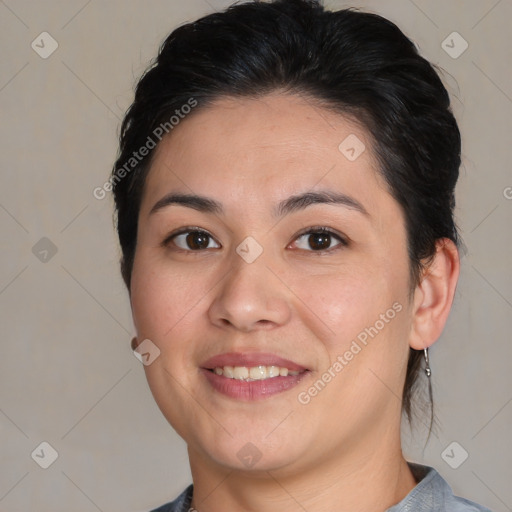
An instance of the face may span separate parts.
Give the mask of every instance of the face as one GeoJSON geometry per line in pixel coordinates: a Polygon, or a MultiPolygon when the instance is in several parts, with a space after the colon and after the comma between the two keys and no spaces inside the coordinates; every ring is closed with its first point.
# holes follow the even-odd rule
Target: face
{"type": "Polygon", "coordinates": [[[188,444],[191,456],[213,465],[255,472],[259,470],[299,471],[341,457],[370,457],[378,440],[399,428],[402,389],[408,357],[408,337],[411,327],[409,268],[404,216],[378,173],[369,136],[357,123],[297,96],[273,94],[259,99],[223,99],[183,120],[159,145],[145,184],[139,217],[139,230],[131,283],[131,302],[138,340],[150,339],[161,353],[145,370],[150,388],[163,414],[188,444]]]}

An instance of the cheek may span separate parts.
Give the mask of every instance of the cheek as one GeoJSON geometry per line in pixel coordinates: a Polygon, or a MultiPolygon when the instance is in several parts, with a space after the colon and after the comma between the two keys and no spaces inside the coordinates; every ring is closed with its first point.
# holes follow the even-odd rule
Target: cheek
{"type": "Polygon", "coordinates": [[[355,423],[365,420],[374,421],[388,407],[396,407],[396,397],[401,394],[408,353],[407,337],[408,317],[407,306],[404,300],[405,281],[390,281],[384,271],[376,274],[364,269],[358,272],[353,269],[345,274],[318,277],[305,283],[298,293],[305,302],[303,320],[308,314],[308,307],[314,311],[312,323],[308,326],[321,341],[325,353],[314,380],[301,390],[301,404],[310,400],[311,411],[320,417],[328,411],[334,434],[339,425],[337,419],[343,422],[345,417],[359,418],[355,423]]]}
{"type": "MultiPolygon", "coordinates": [[[[328,389],[317,401],[318,415],[325,408],[337,410],[341,414],[365,415],[367,407],[377,413],[391,397],[392,402],[401,392],[402,382],[408,355],[407,333],[409,322],[407,303],[407,275],[397,268],[374,261],[370,263],[362,262],[326,275],[303,281],[296,289],[304,304],[301,319],[310,318],[309,329],[321,340],[322,348],[325,352],[316,379],[329,380],[328,389]],[[343,396],[343,408],[339,403],[343,396]],[[308,309],[314,311],[312,316],[308,309]]],[[[316,396],[316,389],[304,389],[305,394],[316,396]]],[[[322,389],[322,383],[317,388],[322,389]]]]}
{"type": "Polygon", "coordinates": [[[158,358],[144,369],[149,386],[156,402],[164,415],[182,437],[186,437],[187,427],[185,410],[190,409],[190,391],[183,391],[194,389],[193,382],[196,372],[194,352],[201,313],[205,309],[201,301],[211,287],[206,277],[200,273],[171,267],[159,257],[141,248],[135,259],[132,275],[131,300],[133,320],[139,340],[149,339],[157,345],[160,351],[158,358]]]}
{"type": "Polygon", "coordinates": [[[323,324],[326,336],[323,340],[334,348],[351,340],[367,327],[372,325],[379,319],[379,315],[390,309],[395,301],[399,301],[403,293],[399,281],[395,279],[391,279],[387,270],[381,267],[378,272],[372,269],[379,268],[374,265],[354,265],[346,268],[342,267],[335,272],[303,280],[297,280],[294,289],[298,291],[297,295],[302,299],[304,311],[311,310],[314,314],[314,318],[319,325],[323,324]]]}
{"type": "Polygon", "coordinates": [[[142,249],[135,259],[132,276],[131,301],[134,322],[138,335],[161,340],[166,339],[176,331],[181,331],[189,322],[189,317],[193,317],[200,308],[202,300],[206,295],[211,286],[205,275],[185,267],[176,266],[172,268],[159,258],[150,256],[142,249]]]}

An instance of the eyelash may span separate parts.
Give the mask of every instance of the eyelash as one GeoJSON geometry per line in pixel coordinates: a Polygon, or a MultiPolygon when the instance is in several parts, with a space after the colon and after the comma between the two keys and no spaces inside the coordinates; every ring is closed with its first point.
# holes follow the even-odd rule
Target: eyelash
{"type": "MultiPolygon", "coordinates": [[[[311,250],[301,249],[307,252],[311,252],[319,254],[329,253],[337,249],[341,249],[349,245],[347,240],[345,237],[331,229],[324,226],[313,226],[305,229],[298,233],[293,240],[294,242],[298,239],[306,235],[321,234],[329,235],[338,240],[340,242],[336,246],[323,250],[311,250]]],[[[172,233],[162,242],[162,246],[167,247],[174,239],[180,235],[187,234],[194,232],[204,235],[215,241],[215,243],[219,244],[208,232],[201,228],[192,226],[188,226],[179,230],[178,232],[172,233]]],[[[176,250],[187,253],[196,253],[205,251],[206,249],[199,250],[183,249],[177,246],[176,250]]]]}

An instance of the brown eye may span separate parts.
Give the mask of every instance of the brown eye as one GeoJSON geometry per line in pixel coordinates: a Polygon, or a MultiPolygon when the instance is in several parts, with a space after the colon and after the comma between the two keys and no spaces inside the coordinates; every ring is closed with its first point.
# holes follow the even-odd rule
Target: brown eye
{"type": "Polygon", "coordinates": [[[321,251],[326,251],[334,248],[340,245],[347,245],[345,241],[338,235],[326,229],[320,229],[316,230],[312,230],[299,236],[296,240],[295,244],[297,248],[304,250],[320,252],[321,251]]]}
{"type": "Polygon", "coordinates": [[[203,231],[191,230],[175,235],[171,238],[175,244],[175,245],[184,250],[194,251],[198,251],[211,248],[216,248],[220,247],[209,234],[203,231]]]}
{"type": "Polygon", "coordinates": [[[328,249],[331,243],[331,235],[322,233],[316,233],[308,235],[308,243],[310,248],[314,250],[323,250],[328,249]]]}

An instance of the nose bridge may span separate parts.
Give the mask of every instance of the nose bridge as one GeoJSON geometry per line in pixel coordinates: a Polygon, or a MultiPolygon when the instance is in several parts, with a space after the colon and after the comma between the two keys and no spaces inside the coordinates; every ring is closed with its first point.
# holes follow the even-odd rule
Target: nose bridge
{"type": "Polygon", "coordinates": [[[290,311],[288,300],[285,291],[273,274],[267,267],[268,255],[258,249],[252,240],[245,239],[236,249],[231,256],[229,263],[231,269],[225,279],[223,279],[218,288],[210,307],[209,313],[211,321],[218,325],[230,325],[238,329],[245,331],[263,327],[267,328],[285,323],[289,319],[290,311]]]}

